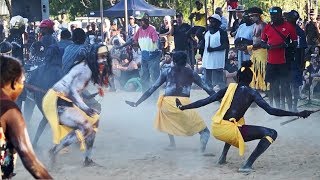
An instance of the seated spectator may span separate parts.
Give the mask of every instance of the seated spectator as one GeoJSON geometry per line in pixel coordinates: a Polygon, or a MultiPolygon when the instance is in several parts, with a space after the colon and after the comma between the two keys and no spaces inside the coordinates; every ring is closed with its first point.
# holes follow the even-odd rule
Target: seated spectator
{"type": "Polygon", "coordinates": [[[116,67],[116,69],[120,70],[121,72],[119,79],[118,79],[120,84],[122,88],[124,88],[126,84],[130,79],[134,78],[138,78],[140,77],[138,67],[136,62],[129,58],[128,58],[127,54],[122,54],[120,58],[121,59],[119,64],[116,67]]]}
{"type": "Polygon", "coordinates": [[[310,88],[310,94],[312,98],[314,94],[314,89],[316,85],[320,82],[320,64],[317,57],[315,56],[313,56],[310,63],[307,62],[306,69],[303,73],[303,75],[304,79],[303,84],[301,88],[300,93],[301,94],[303,90],[307,87],[308,88],[310,88]]]}
{"type": "Polygon", "coordinates": [[[133,59],[137,64],[140,69],[141,63],[141,57],[142,59],[141,55],[141,51],[138,45],[137,46],[136,44],[132,46],[132,51],[133,59]]]}
{"type": "Polygon", "coordinates": [[[225,77],[226,86],[227,86],[231,83],[235,83],[236,81],[236,77],[238,69],[238,63],[236,50],[233,48],[231,48],[228,55],[228,62],[226,64],[224,71],[224,79],[225,77]]]}

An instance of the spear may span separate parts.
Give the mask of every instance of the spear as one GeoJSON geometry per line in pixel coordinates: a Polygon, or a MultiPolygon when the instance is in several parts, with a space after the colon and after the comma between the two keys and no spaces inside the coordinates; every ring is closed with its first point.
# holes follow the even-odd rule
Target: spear
{"type": "MultiPolygon", "coordinates": [[[[299,119],[301,118],[299,117],[298,117],[285,121],[279,124],[282,126],[286,124],[290,123],[299,119]]],[[[311,114],[315,113],[320,111],[320,109],[313,111],[311,114]]]]}

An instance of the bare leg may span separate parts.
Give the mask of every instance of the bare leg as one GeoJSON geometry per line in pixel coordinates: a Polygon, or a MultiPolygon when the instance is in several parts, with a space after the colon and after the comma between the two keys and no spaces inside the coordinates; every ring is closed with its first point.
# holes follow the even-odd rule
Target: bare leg
{"type": "Polygon", "coordinates": [[[222,154],[221,155],[219,159],[218,164],[220,164],[221,165],[226,163],[226,157],[229,150],[231,146],[230,144],[226,143],[225,143],[222,154]]]}
{"type": "Polygon", "coordinates": [[[40,122],[35,135],[35,136],[32,144],[34,149],[35,147],[36,149],[38,141],[44,130],[48,122],[46,118],[44,116],[40,122]]]}
{"type": "Polygon", "coordinates": [[[24,105],[24,116],[27,122],[31,122],[30,121],[32,117],[33,112],[36,104],[34,100],[30,99],[30,97],[26,97],[26,99],[24,105]]]}
{"type": "Polygon", "coordinates": [[[165,149],[170,151],[171,150],[175,150],[176,148],[175,140],[173,135],[168,134],[170,142],[169,146],[166,148],[165,149]]]}
{"type": "MultiPolygon", "coordinates": [[[[79,141],[75,130],[79,130],[81,132],[85,139],[91,135],[94,131],[93,132],[93,128],[91,125],[85,118],[77,109],[70,107],[66,107],[62,108],[59,108],[60,112],[61,112],[59,117],[60,121],[60,123],[74,129],[74,130],[69,133],[60,143],[56,145],[49,151],[50,153],[51,162],[54,163],[55,157],[59,152],[59,151],[68,146],[74,143],[79,141]]],[[[88,142],[88,144],[91,143],[90,151],[91,151],[93,144],[95,135],[93,138],[91,136],[91,141],[88,142]]]]}
{"type": "Polygon", "coordinates": [[[245,142],[254,140],[259,139],[261,139],[257,146],[248,159],[245,163],[239,170],[239,172],[251,173],[252,169],[253,171],[252,166],[255,161],[271,144],[277,137],[277,133],[275,130],[264,127],[258,126],[245,125],[240,128],[239,129],[243,137],[245,142]]]}
{"type": "Polygon", "coordinates": [[[210,136],[210,132],[207,127],[205,129],[199,132],[200,136],[200,138],[201,148],[200,148],[202,153],[205,151],[206,147],[207,144],[210,136]]]}
{"type": "MultiPolygon", "coordinates": [[[[87,136],[85,141],[86,145],[86,151],[84,155],[85,155],[84,164],[84,166],[101,166],[99,165],[94,162],[93,163],[92,156],[92,152],[93,146],[95,139],[96,135],[96,131],[94,131],[89,135],[87,136]]],[[[96,124],[96,128],[98,128],[99,120],[98,120],[96,124]]]]}

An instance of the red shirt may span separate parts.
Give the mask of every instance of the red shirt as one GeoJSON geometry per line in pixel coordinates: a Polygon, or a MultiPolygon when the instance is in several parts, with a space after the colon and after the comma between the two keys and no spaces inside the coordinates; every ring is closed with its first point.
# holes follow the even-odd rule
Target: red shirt
{"type": "MultiPolygon", "coordinates": [[[[281,36],[274,29],[269,22],[265,27],[261,35],[262,40],[273,46],[284,44],[285,42],[281,36]]],[[[282,64],[286,63],[285,56],[285,49],[283,48],[279,48],[275,49],[272,49],[268,50],[268,63],[273,64],[282,64]]],[[[274,27],[287,38],[288,38],[289,36],[292,41],[297,41],[297,36],[295,28],[293,25],[287,22],[285,22],[282,24],[274,27]]]]}

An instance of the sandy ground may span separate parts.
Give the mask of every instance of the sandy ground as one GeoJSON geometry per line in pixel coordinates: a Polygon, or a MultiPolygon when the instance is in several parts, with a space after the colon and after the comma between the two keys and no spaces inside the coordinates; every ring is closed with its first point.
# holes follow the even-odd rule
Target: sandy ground
{"type": "MultiPolygon", "coordinates": [[[[278,133],[278,138],[254,165],[255,172],[245,175],[237,172],[238,169],[254,149],[258,141],[249,142],[244,157],[240,157],[236,148],[231,148],[227,159],[228,163],[222,166],[216,164],[224,144],[211,137],[206,152],[213,156],[202,156],[199,151],[199,134],[191,137],[176,137],[177,148],[174,152],[163,149],[168,145],[168,136],[154,129],[153,124],[156,111],[155,105],[144,103],[135,109],[125,104],[123,100],[137,100],[139,93],[109,92],[103,99],[99,98],[103,108],[101,116],[100,128],[96,138],[93,160],[105,167],[82,167],[83,156],[76,145],[69,147],[70,152],[59,156],[56,167],[48,170],[55,179],[156,179],[172,179],[176,180],[199,179],[203,180],[210,179],[275,179],[320,180],[320,114],[313,114],[307,119],[301,119],[281,127],[280,122],[290,119],[290,117],[278,118],[267,114],[259,108],[250,108],[246,114],[247,124],[261,125],[276,129],[278,133]]],[[[44,164],[48,165],[48,151],[52,144],[51,130],[48,125],[39,142],[39,147],[36,151],[38,157],[44,164]]],[[[214,103],[198,109],[206,124],[210,127],[211,117],[220,104],[214,103]]],[[[36,128],[42,116],[36,108],[32,121],[28,123],[29,136],[33,139],[36,128]]],[[[15,179],[33,179],[23,167],[19,159],[15,179]]],[[[202,91],[195,89],[192,93],[192,101],[208,96],[202,91]]]]}

